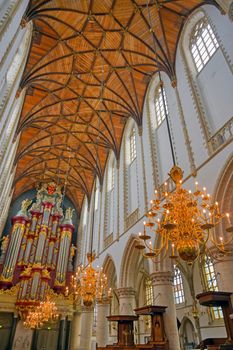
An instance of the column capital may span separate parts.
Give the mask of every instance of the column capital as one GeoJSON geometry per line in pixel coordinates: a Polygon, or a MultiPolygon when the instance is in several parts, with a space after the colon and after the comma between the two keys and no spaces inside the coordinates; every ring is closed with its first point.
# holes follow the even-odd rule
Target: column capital
{"type": "Polygon", "coordinates": [[[110,299],[108,298],[104,298],[100,300],[97,299],[97,303],[98,307],[101,306],[109,305],[110,303],[110,299]]]}
{"type": "Polygon", "coordinates": [[[157,271],[159,272],[155,272],[150,275],[150,278],[152,282],[152,285],[165,284],[171,284],[173,283],[173,279],[174,275],[173,272],[169,271],[157,271]]]}
{"type": "Polygon", "coordinates": [[[228,14],[230,19],[232,20],[231,14],[232,6],[233,8],[232,1],[228,0],[216,0],[217,4],[218,3],[221,14],[226,15],[224,14],[228,14]]]}
{"type": "Polygon", "coordinates": [[[67,314],[65,313],[61,313],[60,316],[60,321],[62,321],[66,320],[66,318],[67,314]]]}
{"type": "Polygon", "coordinates": [[[118,288],[116,291],[119,298],[132,297],[132,296],[135,297],[136,293],[135,289],[131,287],[121,287],[123,288],[118,288]]]}
{"type": "Polygon", "coordinates": [[[116,158],[116,167],[119,172],[120,166],[120,159],[118,158],[116,158]]]}
{"type": "Polygon", "coordinates": [[[138,128],[138,134],[141,138],[143,130],[142,125],[139,125],[138,128]]]}
{"type": "Polygon", "coordinates": [[[88,306],[82,305],[81,310],[82,313],[88,313],[93,312],[94,308],[94,305],[88,306]]]}

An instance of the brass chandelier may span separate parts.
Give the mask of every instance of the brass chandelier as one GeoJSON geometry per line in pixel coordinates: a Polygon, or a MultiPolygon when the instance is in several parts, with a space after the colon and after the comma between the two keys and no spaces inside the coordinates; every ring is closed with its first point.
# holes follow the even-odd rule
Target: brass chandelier
{"type": "Polygon", "coordinates": [[[45,301],[40,302],[39,304],[33,311],[29,311],[23,324],[25,328],[33,329],[40,328],[44,325],[44,323],[57,321],[59,317],[59,316],[55,302],[51,301],[49,297],[47,297],[45,301]]]}
{"type": "Polygon", "coordinates": [[[206,188],[199,190],[197,181],[195,184],[196,187],[194,193],[182,187],[183,172],[176,164],[171,170],[169,175],[175,184],[175,189],[172,193],[167,191],[167,185],[165,182],[165,190],[161,195],[155,190],[155,199],[151,200],[151,208],[147,214],[147,221],[144,222],[144,229],[143,234],[139,233],[137,248],[143,251],[144,257],[154,259],[155,261],[166,257],[169,251],[170,257],[175,259],[179,256],[184,261],[191,264],[195,261],[200,254],[208,252],[211,256],[214,247],[221,255],[230,253],[229,245],[233,240],[233,227],[230,223],[230,218],[229,213],[225,214],[221,213],[217,202],[213,203],[210,194],[208,194],[206,188]],[[214,229],[224,218],[227,222],[227,226],[226,230],[229,236],[228,238],[216,235],[214,229]],[[156,233],[158,237],[158,248],[152,248],[151,237],[148,233],[149,229],[152,233],[156,233]]]}
{"type": "MultiPolygon", "coordinates": [[[[169,174],[176,187],[173,192],[168,192],[166,182],[162,193],[155,190],[155,197],[151,202],[151,208],[146,215],[147,219],[144,223],[144,228],[143,233],[139,233],[138,241],[136,247],[142,251],[144,257],[152,259],[157,262],[164,259],[170,253],[170,258],[177,259],[178,257],[189,264],[191,264],[202,254],[212,255],[216,250],[220,256],[233,252],[229,248],[233,238],[233,227],[230,222],[230,218],[229,213],[225,214],[221,213],[217,202],[213,203],[211,196],[207,192],[205,186],[202,191],[198,187],[198,182],[195,183],[196,187],[194,192],[193,192],[182,187],[183,173],[182,169],[177,166],[170,128],[168,115],[164,92],[163,83],[159,69],[158,74],[161,91],[162,102],[173,164],[169,174]],[[217,236],[214,229],[225,218],[227,221],[227,229],[228,237],[217,236]],[[151,236],[148,231],[157,234],[156,247],[152,247],[151,236]]],[[[151,32],[153,32],[150,10],[147,2],[148,15],[151,32]]],[[[156,58],[158,61],[157,46],[153,36],[154,49],[156,58]]]]}
{"type": "Polygon", "coordinates": [[[95,269],[92,265],[93,260],[94,262],[95,256],[93,253],[87,253],[88,263],[87,267],[78,266],[76,273],[71,277],[70,289],[67,285],[65,295],[68,296],[71,294],[76,302],[80,298],[85,306],[92,306],[95,301],[101,302],[104,299],[110,297],[111,293],[111,289],[108,290],[107,281],[107,277],[103,272],[103,268],[99,268],[95,269]]]}

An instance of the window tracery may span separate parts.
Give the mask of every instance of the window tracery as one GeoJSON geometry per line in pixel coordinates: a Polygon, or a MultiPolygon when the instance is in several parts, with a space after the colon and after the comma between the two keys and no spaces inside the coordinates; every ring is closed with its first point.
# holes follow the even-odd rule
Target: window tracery
{"type": "Polygon", "coordinates": [[[99,197],[100,191],[99,186],[99,182],[100,181],[96,180],[96,184],[95,197],[95,210],[98,210],[99,202],[99,197]]]}
{"type": "Polygon", "coordinates": [[[185,300],[184,296],[184,292],[182,276],[180,270],[176,267],[175,266],[174,271],[173,287],[175,302],[176,304],[180,304],[184,302],[185,300]]]}
{"type": "Polygon", "coordinates": [[[163,87],[159,87],[156,92],[155,97],[155,108],[156,124],[157,128],[162,123],[168,113],[167,100],[165,91],[163,87]],[[165,101],[165,105],[164,107],[164,103],[165,101]],[[164,98],[164,102],[163,100],[164,98]]]}
{"type": "Polygon", "coordinates": [[[153,305],[153,294],[152,281],[148,278],[146,278],[145,281],[145,293],[146,301],[146,305],[153,305]]]}
{"type": "MultiPolygon", "coordinates": [[[[209,291],[218,291],[218,286],[216,277],[213,264],[210,257],[205,255],[203,268],[204,278],[205,288],[209,291]]],[[[223,319],[222,307],[211,307],[210,309],[212,317],[216,320],[223,319]]]]}
{"type": "Polygon", "coordinates": [[[219,46],[218,42],[212,29],[206,17],[203,17],[198,21],[193,29],[192,35],[190,41],[190,49],[197,71],[200,72],[208,62],[218,48],[219,46]]]}
{"type": "Polygon", "coordinates": [[[136,158],[136,135],[135,128],[133,128],[130,135],[130,163],[132,163],[136,158]]]}
{"type": "Polygon", "coordinates": [[[111,171],[110,186],[110,190],[113,190],[114,189],[115,181],[115,162],[113,159],[111,166],[111,171]]]}

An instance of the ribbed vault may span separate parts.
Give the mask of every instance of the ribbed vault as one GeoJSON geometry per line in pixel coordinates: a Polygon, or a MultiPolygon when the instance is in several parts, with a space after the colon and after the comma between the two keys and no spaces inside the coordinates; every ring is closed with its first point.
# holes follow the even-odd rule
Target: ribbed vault
{"type": "Polygon", "coordinates": [[[163,70],[173,79],[175,75],[174,63],[177,43],[181,29],[185,20],[194,9],[204,3],[216,3],[212,1],[191,0],[187,1],[169,0],[123,0],[32,0],[25,16],[26,21],[33,21],[34,31],[32,44],[26,68],[21,84],[21,88],[28,88],[17,132],[22,132],[16,160],[17,166],[15,181],[15,196],[34,186],[36,182],[54,180],[62,184],[67,183],[67,193],[79,210],[85,193],[90,198],[94,176],[97,175],[102,183],[104,169],[108,152],[112,149],[118,159],[124,126],[130,116],[140,125],[142,121],[142,108],[147,87],[151,77],[159,69],[163,70]]]}

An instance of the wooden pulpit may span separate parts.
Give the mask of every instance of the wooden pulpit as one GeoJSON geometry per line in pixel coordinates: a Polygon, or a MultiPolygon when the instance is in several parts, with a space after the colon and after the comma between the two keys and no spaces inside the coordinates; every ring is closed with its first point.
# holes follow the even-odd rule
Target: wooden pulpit
{"type": "Polygon", "coordinates": [[[129,347],[130,346],[134,346],[134,331],[133,322],[137,320],[138,320],[138,316],[132,315],[111,315],[113,316],[109,316],[106,318],[110,321],[117,322],[118,324],[118,330],[117,337],[118,335],[118,340],[116,345],[121,346],[125,346],[129,347]]]}
{"type": "Polygon", "coordinates": [[[233,320],[231,319],[231,315],[233,312],[233,310],[231,302],[231,294],[233,293],[225,292],[209,291],[197,295],[196,297],[199,301],[200,305],[208,306],[211,307],[215,306],[219,307],[220,306],[222,308],[224,319],[227,335],[227,339],[225,344],[221,345],[220,344],[220,349],[223,350],[233,350],[233,320]]]}
{"type": "Polygon", "coordinates": [[[137,345],[137,348],[143,349],[148,348],[162,350],[168,349],[168,342],[165,335],[164,322],[163,315],[166,310],[167,306],[158,306],[153,305],[149,306],[145,306],[134,310],[137,316],[138,315],[150,315],[151,317],[151,339],[148,343],[146,347],[145,344],[141,344],[137,345]]]}
{"type": "Polygon", "coordinates": [[[109,349],[107,350],[116,349],[120,350],[129,349],[135,349],[134,338],[134,331],[133,322],[137,320],[138,320],[138,316],[132,315],[110,315],[112,316],[107,316],[108,321],[113,322],[117,322],[118,326],[117,341],[118,342],[112,345],[108,345],[104,348],[100,347],[96,348],[100,350],[105,349],[109,349]]]}

